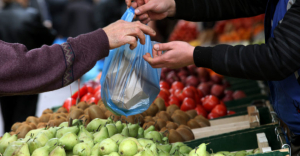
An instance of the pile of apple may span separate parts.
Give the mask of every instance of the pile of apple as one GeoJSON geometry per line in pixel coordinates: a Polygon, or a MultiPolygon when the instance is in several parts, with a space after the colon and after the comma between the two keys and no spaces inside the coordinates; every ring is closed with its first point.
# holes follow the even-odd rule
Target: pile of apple
{"type": "Polygon", "coordinates": [[[164,99],[166,107],[170,105],[177,105],[182,111],[186,111],[194,109],[197,111],[198,115],[201,115],[209,119],[212,119],[236,113],[232,111],[228,111],[224,102],[239,99],[246,97],[245,93],[242,91],[237,91],[225,90],[230,85],[223,78],[223,76],[219,75],[212,71],[208,69],[204,68],[197,68],[194,64],[189,66],[174,70],[166,68],[162,68],[161,78],[160,85],[161,90],[158,96],[164,99]]]}

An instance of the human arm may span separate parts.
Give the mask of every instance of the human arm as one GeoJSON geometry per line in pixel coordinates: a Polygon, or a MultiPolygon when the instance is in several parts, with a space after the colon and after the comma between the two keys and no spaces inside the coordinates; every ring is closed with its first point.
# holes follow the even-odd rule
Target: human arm
{"type": "Polygon", "coordinates": [[[76,80],[93,67],[98,60],[107,56],[109,52],[109,49],[113,49],[127,43],[131,44],[131,48],[133,48],[137,45],[135,36],[138,36],[142,44],[146,43],[144,33],[149,34],[153,36],[155,33],[152,29],[143,24],[137,22],[131,23],[120,20],[102,29],[99,29],[93,32],[81,35],[75,38],[69,38],[66,43],[59,45],[46,46],[28,51],[26,47],[23,45],[15,43],[7,43],[0,40],[0,96],[23,94],[32,94],[54,90],[65,86],[76,80]]]}

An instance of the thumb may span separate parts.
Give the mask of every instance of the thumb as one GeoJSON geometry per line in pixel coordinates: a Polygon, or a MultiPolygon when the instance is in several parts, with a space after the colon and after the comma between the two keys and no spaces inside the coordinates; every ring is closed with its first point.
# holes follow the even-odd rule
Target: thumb
{"type": "Polygon", "coordinates": [[[157,51],[166,51],[170,50],[174,48],[174,44],[171,42],[167,43],[164,43],[156,44],[152,47],[157,51]]]}
{"type": "Polygon", "coordinates": [[[140,15],[145,13],[153,9],[154,9],[154,4],[149,1],[149,3],[147,3],[143,5],[142,5],[135,9],[135,13],[136,15],[140,15]]]}

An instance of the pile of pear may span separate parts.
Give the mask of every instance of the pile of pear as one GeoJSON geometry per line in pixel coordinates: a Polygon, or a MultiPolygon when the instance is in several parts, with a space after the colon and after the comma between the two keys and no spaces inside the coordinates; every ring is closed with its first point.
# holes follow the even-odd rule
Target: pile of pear
{"type": "Polygon", "coordinates": [[[126,124],[121,122],[120,120],[115,122],[111,118],[105,119],[97,118],[89,122],[86,127],[83,120],[76,119],[61,123],[58,127],[48,127],[31,130],[26,134],[24,138],[18,138],[19,133],[11,135],[9,133],[5,133],[0,141],[0,155],[7,156],[69,156],[73,155],[82,156],[102,156],[106,155],[113,156],[155,156],[184,155],[188,155],[192,149],[181,142],[170,144],[167,135],[170,135],[167,131],[163,133],[156,131],[154,126],[150,126],[145,130],[139,126],[139,123],[133,124],[130,123],[126,124]]]}

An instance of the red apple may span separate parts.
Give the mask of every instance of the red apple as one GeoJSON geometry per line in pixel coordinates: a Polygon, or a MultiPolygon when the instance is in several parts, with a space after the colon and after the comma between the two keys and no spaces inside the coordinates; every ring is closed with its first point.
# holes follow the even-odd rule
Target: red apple
{"type": "Polygon", "coordinates": [[[209,72],[204,68],[200,67],[196,69],[196,72],[200,81],[203,82],[207,82],[209,80],[210,76],[209,72]]]}
{"type": "Polygon", "coordinates": [[[233,93],[233,97],[235,100],[243,98],[247,97],[246,96],[246,94],[242,91],[238,90],[233,93]]]}
{"type": "Polygon", "coordinates": [[[202,90],[203,96],[209,95],[210,93],[210,91],[211,87],[207,84],[209,83],[203,82],[196,88],[199,89],[201,92],[202,90]]]}
{"type": "Polygon", "coordinates": [[[221,84],[222,80],[222,78],[218,75],[217,74],[213,74],[212,76],[211,74],[211,79],[214,83],[219,84],[221,84]]]}
{"type": "Polygon", "coordinates": [[[214,84],[211,89],[211,94],[220,98],[221,97],[224,95],[224,90],[225,90],[224,86],[216,84],[214,84]]]}
{"type": "Polygon", "coordinates": [[[199,83],[198,79],[194,76],[192,75],[191,75],[187,77],[186,80],[186,85],[188,86],[192,86],[197,87],[199,83]]]}
{"type": "Polygon", "coordinates": [[[186,84],[186,80],[187,76],[183,75],[179,77],[181,78],[180,79],[183,84],[186,84]]]}
{"type": "Polygon", "coordinates": [[[192,75],[196,74],[196,68],[198,68],[194,65],[191,65],[187,66],[189,73],[192,75]]]}
{"type": "Polygon", "coordinates": [[[187,70],[185,69],[180,69],[178,73],[177,74],[178,77],[185,76],[187,76],[189,74],[187,70]]]}
{"type": "Polygon", "coordinates": [[[166,81],[170,84],[171,84],[176,81],[179,81],[180,80],[178,76],[177,76],[175,71],[172,71],[168,73],[166,79],[166,81]]]}

